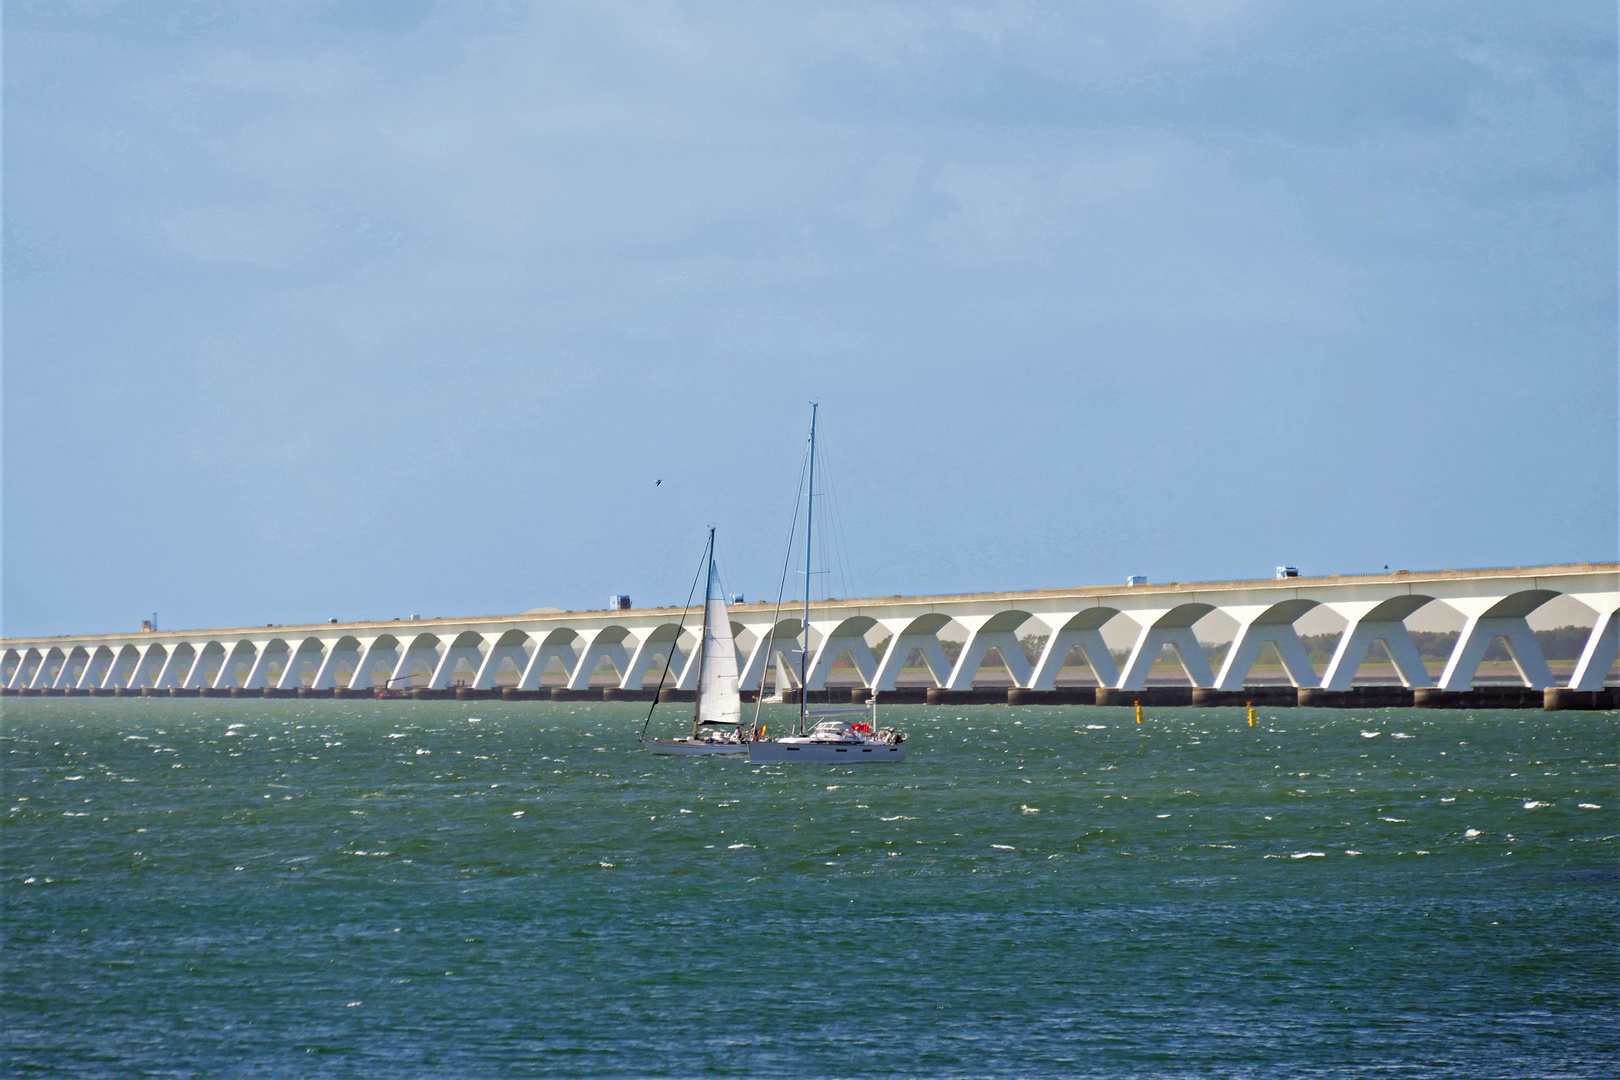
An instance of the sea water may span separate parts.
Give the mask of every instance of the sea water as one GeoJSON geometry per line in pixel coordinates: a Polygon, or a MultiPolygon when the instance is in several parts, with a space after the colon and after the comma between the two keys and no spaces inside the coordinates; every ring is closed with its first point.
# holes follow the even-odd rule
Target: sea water
{"type": "MultiPolygon", "coordinates": [[[[410,1077],[636,1076],[1613,1077],[1620,1054],[1619,774],[1615,713],[1263,710],[1252,728],[1241,710],[1148,710],[1040,707],[892,707],[882,718],[909,731],[903,765],[754,767],[745,759],[654,758],[637,748],[645,707],[631,704],[270,700],[5,699],[4,706],[4,1052],[9,1076],[410,1077]]],[[[681,730],[683,709],[663,706],[653,732],[681,730]]],[[[771,728],[786,728],[788,712],[768,706],[771,728]]]]}

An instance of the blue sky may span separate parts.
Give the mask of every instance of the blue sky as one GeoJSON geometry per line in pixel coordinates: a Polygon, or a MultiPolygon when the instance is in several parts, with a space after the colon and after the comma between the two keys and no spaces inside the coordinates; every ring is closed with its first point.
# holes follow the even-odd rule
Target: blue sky
{"type": "Polygon", "coordinates": [[[1616,17],[1612,3],[1288,3],[1200,0],[1099,4],[216,3],[12,2],[5,7],[4,631],[13,634],[128,630],[156,610],[166,628],[598,607],[615,591],[652,605],[682,600],[708,524],[717,525],[730,588],[773,594],[811,398],[819,398],[847,556],[826,591],[870,595],[1267,576],[1279,562],[1326,574],[1617,558],[1616,17]]]}

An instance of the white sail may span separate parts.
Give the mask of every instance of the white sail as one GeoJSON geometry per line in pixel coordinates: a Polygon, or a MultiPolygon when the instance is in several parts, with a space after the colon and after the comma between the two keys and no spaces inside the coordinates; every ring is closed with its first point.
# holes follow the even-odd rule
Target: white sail
{"type": "Polygon", "coordinates": [[[736,651],[728,613],[721,591],[716,566],[711,558],[707,594],[706,627],[701,662],[698,695],[697,723],[737,725],[741,723],[741,705],[736,651]]]}

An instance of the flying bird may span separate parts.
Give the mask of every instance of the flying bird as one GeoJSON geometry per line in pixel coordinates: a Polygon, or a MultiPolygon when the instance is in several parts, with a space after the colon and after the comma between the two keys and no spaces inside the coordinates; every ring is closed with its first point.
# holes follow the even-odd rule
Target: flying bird
{"type": "Polygon", "coordinates": [[[655,481],[655,487],[660,486],[662,482],[661,479],[659,479],[655,481]]]}

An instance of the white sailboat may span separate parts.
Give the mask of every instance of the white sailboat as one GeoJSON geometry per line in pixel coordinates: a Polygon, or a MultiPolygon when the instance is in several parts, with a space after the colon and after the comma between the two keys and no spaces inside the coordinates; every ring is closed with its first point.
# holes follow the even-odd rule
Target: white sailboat
{"type": "MultiPolygon", "coordinates": [[[[809,652],[810,593],[812,577],[811,546],[813,531],[816,417],[818,406],[813,403],[809,442],[808,499],[806,518],[804,616],[801,629],[803,640],[799,649],[799,713],[793,733],[779,738],[767,738],[759,723],[759,710],[757,705],[753,738],[746,745],[751,763],[772,764],[801,763],[848,764],[904,761],[905,757],[904,733],[891,728],[879,730],[877,726],[876,691],[872,691],[865,708],[812,710],[808,706],[808,692],[805,688],[806,665],[809,652]],[[865,716],[865,722],[829,718],[865,716]]],[[[783,689],[782,672],[778,669],[777,700],[783,689]]]]}
{"type": "Polygon", "coordinates": [[[740,737],[741,705],[735,644],[714,558],[714,531],[711,527],[706,553],[707,583],[703,626],[699,644],[697,688],[691,735],[672,739],[643,739],[648,749],[654,755],[685,756],[737,755],[747,753],[747,745],[740,737]]]}

